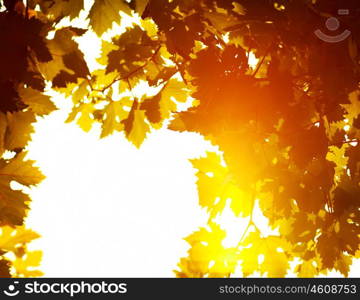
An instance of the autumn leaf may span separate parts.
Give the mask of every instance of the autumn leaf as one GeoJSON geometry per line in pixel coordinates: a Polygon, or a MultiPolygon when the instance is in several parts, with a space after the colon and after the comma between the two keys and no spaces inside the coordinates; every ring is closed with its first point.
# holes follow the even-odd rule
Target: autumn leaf
{"type": "Polygon", "coordinates": [[[162,92],[162,96],[164,100],[164,102],[169,102],[172,100],[183,103],[187,101],[189,97],[189,90],[188,88],[183,81],[181,81],[175,78],[171,78],[167,83],[162,92]]]}
{"type": "Polygon", "coordinates": [[[145,116],[145,111],[143,110],[135,109],[130,112],[129,117],[125,120],[123,122],[125,129],[126,136],[130,142],[131,142],[138,148],[139,148],[145,139],[151,127],[147,124],[145,116]]]}
{"type": "Polygon", "coordinates": [[[318,266],[316,265],[320,263],[318,261],[311,259],[312,260],[305,261],[299,264],[295,267],[295,271],[300,278],[313,278],[318,274],[319,270],[318,266]]]}
{"type": "Polygon", "coordinates": [[[1,112],[0,113],[0,151],[1,155],[4,153],[5,149],[5,138],[7,127],[7,118],[5,114],[1,112]]]}
{"type": "Polygon", "coordinates": [[[50,96],[45,95],[39,91],[35,90],[31,88],[23,88],[25,89],[21,89],[19,93],[22,100],[25,104],[29,106],[34,113],[40,116],[48,115],[52,112],[57,109],[57,108],[54,103],[50,101],[50,96]]]}
{"type": "Polygon", "coordinates": [[[25,255],[21,257],[17,257],[15,261],[14,260],[13,265],[16,271],[16,277],[25,277],[23,278],[39,277],[43,275],[43,272],[42,272],[38,270],[34,270],[34,267],[39,267],[41,262],[42,256],[42,251],[28,251],[25,255]]]}
{"type": "Polygon", "coordinates": [[[126,117],[128,113],[124,110],[121,102],[119,101],[111,101],[104,110],[105,115],[102,126],[101,138],[103,138],[111,134],[116,130],[116,131],[120,131],[122,130],[124,126],[121,122],[126,117]]]}
{"type": "Polygon", "coordinates": [[[234,213],[238,216],[240,215],[244,217],[249,216],[252,210],[253,200],[249,194],[239,188],[234,181],[233,177],[227,168],[228,167],[223,166],[221,160],[220,156],[213,152],[208,152],[207,157],[191,160],[193,167],[198,170],[197,175],[198,179],[197,183],[199,195],[199,204],[207,209],[212,217],[220,213],[224,208],[228,199],[232,199],[230,206],[234,213]]]}
{"type": "Polygon", "coordinates": [[[120,23],[120,11],[126,13],[130,14],[130,9],[126,3],[122,0],[115,1],[107,0],[96,0],[90,10],[88,18],[90,19],[90,25],[99,37],[105,32],[112,27],[113,22],[120,23]]]}
{"type": "Polygon", "coordinates": [[[34,161],[24,159],[26,154],[24,151],[16,156],[12,159],[0,169],[0,181],[8,180],[9,182],[13,180],[23,185],[27,186],[31,186],[39,184],[45,177],[41,173],[38,168],[33,166],[34,161]]]}
{"type": "Polygon", "coordinates": [[[23,226],[19,226],[15,228],[14,228],[7,226],[3,226],[5,227],[1,227],[0,245],[0,249],[1,249],[5,251],[10,251],[15,252],[17,247],[23,246],[24,245],[40,237],[40,235],[30,229],[27,229],[23,226]]]}
{"type": "Polygon", "coordinates": [[[240,251],[240,257],[242,261],[242,269],[244,276],[248,276],[259,270],[261,274],[265,274],[269,277],[284,277],[286,274],[289,267],[288,257],[286,253],[289,249],[289,244],[285,240],[278,236],[261,237],[258,231],[250,233],[243,243],[244,248],[240,251]]]}
{"type": "Polygon", "coordinates": [[[0,262],[0,278],[11,278],[11,276],[10,272],[11,262],[5,259],[1,259],[0,262]]]}
{"type": "Polygon", "coordinates": [[[94,121],[92,114],[93,113],[95,109],[93,104],[91,103],[82,103],[75,107],[74,107],[72,111],[69,115],[65,122],[69,123],[73,121],[77,118],[76,122],[79,126],[82,129],[86,132],[90,131],[93,125],[94,121]]]}
{"type": "Polygon", "coordinates": [[[87,80],[83,80],[78,86],[75,90],[72,95],[72,100],[74,104],[77,104],[84,100],[86,96],[87,96],[89,92],[88,87],[89,89],[89,84],[87,80]]]}
{"type": "Polygon", "coordinates": [[[227,248],[223,247],[222,242],[226,235],[226,233],[215,223],[210,223],[207,228],[201,228],[189,236],[185,239],[191,246],[188,252],[189,256],[186,258],[182,258],[179,264],[180,271],[175,271],[179,277],[228,277],[236,268],[238,259],[237,254],[237,250],[234,248],[227,248]]]}
{"type": "Polygon", "coordinates": [[[8,129],[5,136],[5,148],[9,150],[13,150],[19,148],[24,148],[30,139],[30,136],[33,132],[33,128],[32,124],[36,121],[34,113],[30,111],[24,111],[26,112],[7,113],[7,119],[8,129]]]}

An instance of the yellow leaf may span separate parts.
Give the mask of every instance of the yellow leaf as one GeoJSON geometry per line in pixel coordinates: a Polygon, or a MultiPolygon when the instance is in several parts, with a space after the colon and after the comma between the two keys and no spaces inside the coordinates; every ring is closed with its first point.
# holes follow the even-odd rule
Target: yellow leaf
{"type": "Polygon", "coordinates": [[[348,161],[348,157],[345,156],[346,149],[350,146],[347,144],[343,144],[341,148],[339,148],[336,146],[330,146],[326,158],[327,160],[335,163],[336,164],[335,173],[335,178],[340,178],[343,173],[345,172],[348,161]]]}
{"type": "Polygon", "coordinates": [[[300,278],[314,278],[318,273],[318,269],[315,265],[314,267],[314,260],[307,260],[309,261],[304,261],[304,262],[296,266],[295,271],[300,278]]]}
{"type": "Polygon", "coordinates": [[[337,259],[335,265],[335,269],[337,270],[346,277],[348,277],[350,269],[350,267],[352,264],[352,257],[348,255],[342,254],[341,254],[340,258],[337,259]]]}
{"type": "Polygon", "coordinates": [[[132,142],[137,148],[139,148],[145,139],[148,132],[149,132],[150,128],[148,124],[146,122],[145,111],[136,109],[133,113],[133,120],[131,128],[131,130],[127,135],[128,140],[132,142]]]}
{"type": "Polygon", "coordinates": [[[214,222],[209,223],[209,228],[201,228],[186,238],[185,239],[191,246],[188,252],[189,256],[181,259],[179,265],[180,271],[175,271],[178,277],[227,277],[232,273],[233,273],[237,265],[238,260],[237,251],[235,248],[225,248],[222,244],[223,240],[226,236],[226,233],[214,222]]]}
{"type": "Polygon", "coordinates": [[[72,73],[72,71],[65,66],[63,60],[63,56],[70,53],[74,51],[78,51],[78,47],[76,42],[72,39],[74,34],[70,29],[65,27],[60,29],[56,31],[54,38],[50,40],[47,40],[47,47],[49,48],[50,52],[55,54],[52,60],[46,63],[39,63],[39,69],[44,76],[46,80],[52,81],[57,74],[62,70],[72,73]]]}
{"type": "Polygon", "coordinates": [[[29,229],[27,229],[23,226],[18,226],[14,228],[7,226],[3,226],[5,227],[1,227],[0,244],[0,249],[7,251],[15,251],[17,247],[28,243],[35,239],[39,238],[41,236],[40,235],[33,231],[29,229]]]}
{"type": "Polygon", "coordinates": [[[162,96],[164,99],[164,101],[172,101],[173,99],[177,101],[182,103],[186,102],[189,96],[189,92],[184,82],[179,80],[175,78],[171,78],[173,79],[170,79],[165,87],[162,92],[162,96]]]}
{"type": "Polygon", "coordinates": [[[9,150],[13,150],[17,148],[24,148],[29,141],[34,130],[33,129],[32,123],[36,121],[34,113],[30,111],[23,112],[7,113],[8,130],[6,134],[5,141],[5,148],[9,150]]]}
{"type": "Polygon", "coordinates": [[[105,66],[108,65],[108,55],[111,51],[120,49],[119,48],[119,47],[113,43],[109,42],[105,40],[102,40],[101,55],[96,59],[98,63],[105,66]]]}
{"type": "Polygon", "coordinates": [[[156,24],[152,19],[148,18],[146,20],[142,19],[140,20],[142,28],[146,31],[149,37],[152,37],[157,35],[158,31],[157,25],[156,24]]]}
{"type": "Polygon", "coordinates": [[[94,119],[92,118],[92,114],[94,111],[94,104],[92,103],[82,103],[78,106],[73,108],[72,112],[69,115],[66,121],[64,121],[68,123],[73,121],[76,119],[78,115],[80,115],[77,120],[77,123],[80,127],[82,129],[86,132],[90,131],[94,122],[94,119]]]}
{"type": "Polygon", "coordinates": [[[30,160],[24,161],[24,156],[25,158],[26,153],[22,152],[9,161],[10,162],[0,169],[0,179],[2,180],[7,179],[9,182],[13,180],[17,182],[26,186],[36,185],[40,183],[45,177],[38,168],[33,166],[34,162],[30,160]]]}
{"type": "Polygon", "coordinates": [[[42,271],[32,269],[35,267],[37,267],[40,265],[42,257],[42,251],[30,251],[32,252],[28,252],[22,257],[18,257],[13,263],[14,269],[15,267],[17,277],[38,277],[43,275],[42,271]]]}
{"type": "Polygon", "coordinates": [[[257,271],[270,277],[284,277],[286,274],[289,267],[288,256],[287,258],[286,251],[290,248],[288,243],[285,240],[278,236],[261,237],[258,231],[250,233],[244,242],[245,248],[241,250],[240,256],[242,260],[242,270],[245,277],[257,271]],[[262,256],[264,260],[260,260],[262,256]]]}
{"type": "Polygon", "coordinates": [[[221,165],[221,160],[220,156],[212,152],[208,152],[207,157],[191,160],[194,168],[198,169],[197,175],[198,179],[197,183],[199,196],[199,202],[201,206],[206,208],[210,212],[210,216],[214,217],[224,209],[227,200],[231,199],[230,207],[236,215],[246,216],[251,215],[253,200],[251,195],[245,191],[241,190],[237,185],[227,167],[221,165]]]}
{"type": "Polygon", "coordinates": [[[50,114],[53,111],[57,109],[57,108],[52,101],[51,103],[50,97],[38,91],[31,88],[24,88],[19,90],[19,94],[23,102],[29,106],[34,113],[41,116],[50,114]]]}
{"type": "Polygon", "coordinates": [[[127,112],[123,110],[123,107],[120,101],[113,101],[108,104],[104,110],[105,114],[105,118],[103,122],[101,135],[101,139],[113,133],[115,130],[120,131],[123,129],[123,124],[120,122],[127,116],[127,112]]]}
{"type": "Polygon", "coordinates": [[[130,14],[131,12],[130,8],[124,1],[120,0],[116,1],[108,0],[96,0],[90,10],[88,17],[90,20],[90,25],[96,34],[100,36],[105,32],[112,27],[112,22],[120,23],[120,11],[126,13],[130,14]]]}
{"type": "Polygon", "coordinates": [[[87,80],[83,80],[77,88],[72,94],[72,100],[74,104],[77,104],[84,100],[85,98],[88,94],[89,93],[88,88],[89,85],[87,80]]]}

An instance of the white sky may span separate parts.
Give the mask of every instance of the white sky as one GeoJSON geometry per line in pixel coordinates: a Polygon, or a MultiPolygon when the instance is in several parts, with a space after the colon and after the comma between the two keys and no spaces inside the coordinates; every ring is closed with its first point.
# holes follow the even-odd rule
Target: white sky
{"type": "Polygon", "coordinates": [[[33,204],[26,224],[44,236],[32,245],[44,251],[42,269],[47,276],[173,276],[172,272],[181,256],[186,255],[187,245],[183,238],[202,225],[206,223],[206,214],[198,205],[194,171],[187,158],[199,156],[208,144],[197,134],[179,134],[165,130],[152,134],[139,151],[128,142],[119,134],[100,140],[93,134],[83,133],[75,124],[64,124],[64,113],[57,112],[40,121],[36,126],[28,157],[36,160],[47,178],[40,186],[32,190],[33,204]]]}

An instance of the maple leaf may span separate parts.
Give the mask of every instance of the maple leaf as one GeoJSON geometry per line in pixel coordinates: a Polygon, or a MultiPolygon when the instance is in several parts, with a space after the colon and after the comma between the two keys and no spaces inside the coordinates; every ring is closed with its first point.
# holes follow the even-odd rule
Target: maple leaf
{"type": "Polygon", "coordinates": [[[28,205],[30,201],[30,197],[26,194],[20,191],[13,190],[9,187],[9,183],[4,181],[0,179],[0,226],[8,225],[12,226],[17,225],[22,225],[25,217],[27,213],[28,205]]]}
{"type": "Polygon", "coordinates": [[[237,250],[234,248],[227,248],[223,247],[222,242],[226,235],[225,231],[222,230],[218,224],[212,222],[208,224],[208,228],[201,228],[186,238],[185,239],[191,246],[188,252],[189,256],[186,258],[181,259],[179,265],[180,271],[175,271],[178,277],[204,277],[205,275],[208,277],[228,277],[236,268],[238,259],[237,254],[237,250]]]}
{"type": "Polygon", "coordinates": [[[175,78],[171,78],[167,83],[162,92],[162,96],[165,100],[167,102],[173,99],[179,102],[183,103],[187,101],[189,97],[189,90],[185,83],[175,78]]]}
{"type": "Polygon", "coordinates": [[[72,100],[75,105],[79,103],[84,100],[84,99],[89,93],[88,87],[89,89],[89,84],[87,80],[83,80],[72,94],[72,100]]]}
{"type": "Polygon", "coordinates": [[[0,278],[11,278],[10,270],[11,262],[3,258],[0,261],[0,278]]]}
{"type": "Polygon", "coordinates": [[[34,2],[39,2],[40,5],[43,11],[56,20],[62,19],[64,17],[69,16],[71,20],[77,17],[82,9],[84,8],[84,0],[62,0],[53,2],[51,1],[41,1],[37,0],[34,2]]]}
{"type": "Polygon", "coordinates": [[[350,267],[352,263],[352,257],[348,255],[342,254],[336,261],[334,266],[335,270],[337,270],[346,277],[348,277],[350,271],[350,267]]]}
{"type": "Polygon", "coordinates": [[[115,1],[107,0],[96,0],[90,10],[88,17],[90,20],[90,25],[97,35],[100,36],[105,32],[112,27],[113,22],[120,23],[120,11],[129,14],[131,11],[129,7],[125,1],[119,0],[115,1]]]}
{"type": "Polygon", "coordinates": [[[57,109],[57,108],[53,102],[51,102],[50,97],[38,91],[31,88],[22,88],[24,89],[20,89],[19,94],[23,102],[30,107],[32,111],[36,114],[41,116],[50,114],[52,112],[57,109]]]}
{"type": "Polygon", "coordinates": [[[213,152],[208,152],[207,157],[198,159],[191,160],[193,167],[198,170],[197,174],[198,180],[197,182],[199,195],[199,204],[207,209],[212,217],[220,213],[225,207],[227,199],[231,199],[231,208],[236,215],[240,215],[244,217],[249,216],[252,210],[252,197],[238,187],[228,169],[222,165],[220,156],[213,152]]]}
{"type": "Polygon", "coordinates": [[[0,168],[0,180],[9,182],[13,180],[23,185],[27,186],[31,186],[39,184],[45,177],[41,173],[38,168],[33,166],[34,161],[28,160],[24,160],[27,153],[23,152],[17,155],[6,164],[0,168]]]}
{"type": "MultiPolygon", "coordinates": [[[[106,73],[116,71],[125,79],[129,79],[133,77],[138,77],[144,74],[144,70],[151,58],[154,58],[160,49],[158,42],[151,40],[144,30],[140,26],[136,25],[135,27],[129,29],[119,37],[113,39],[113,43],[118,47],[108,53],[108,64],[106,67],[106,73]]],[[[102,50],[106,52],[110,49],[109,48],[107,49],[102,50]]]]}
{"type": "Polygon", "coordinates": [[[347,165],[348,163],[348,157],[345,156],[346,151],[349,145],[345,144],[340,147],[341,148],[334,146],[330,146],[326,158],[327,160],[335,163],[336,165],[335,174],[336,178],[340,178],[344,173],[347,165]]]}
{"type": "Polygon", "coordinates": [[[131,142],[138,148],[139,148],[145,139],[151,127],[147,124],[145,116],[145,112],[144,110],[136,109],[132,109],[127,119],[123,120],[122,123],[124,124],[124,128],[126,135],[127,139],[131,142]]]}
{"type": "Polygon", "coordinates": [[[28,243],[40,237],[40,235],[30,229],[28,229],[23,226],[18,226],[14,228],[7,226],[5,226],[1,227],[0,245],[0,249],[10,252],[15,252],[17,248],[23,246],[28,243]]]}
{"type": "Polygon", "coordinates": [[[36,185],[42,181],[44,177],[37,168],[33,166],[33,161],[24,161],[25,153],[20,153],[8,162],[4,160],[0,161],[0,215],[0,224],[5,225],[21,225],[26,214],[30,199],[28,195],[18,190],[13,190],[10,186],[11,181],[15,181],[26,186],[36,185]]]}
{"type": "Polygon", "coordinates": [[[141,104],[140,108],[146,111],[146,116],[150,122],[155,124],[160,123],[161,124],[163,120],[170,118],[172,112],[175,112],[177,109],[177,102],[186,102],[189,96],[189,91],[184,83],[176,79],[172,78],[166,83],[159,93],[152,97],[144,100],[141,104]]]}
{"type": "Polygon", "coordinates": [[[359,144],[355,147],[349,147],[346,152],[346,156],[348,157],[348,167],[350,171],[351,178],[354,179],[359,178],[360,176],[360,144],[359,144]]]}
{"type": "Polygon", "coordinates": [[[25,108],[26,106],[21,100],[19,94],[19,93],[16,89],[14,83],[10,82],[12,81],[6,80],[8,81],[0,81],[0,93],[2,94],[4,101],[1,102],[0,107],[0,111],[5,112],[3,113],[10,112],[14,112],[19,111],[25,108]]]}
{"type": "Polygon", "coordinates": [[[30,139],[33,132],[33,128],[32,124],[36,121],[34,113],[31,111],[24,111],[26,112],[7,113],[7,119],[8,129],[6,133],[5,140],[5,148],[9,150],[13,150],[19,148],[24,148],[30,139]]]}
{"type": "Polygon", "coordinates": [[[16,277],[22,277],[26,278],[33,277],[39,277],[43,275],[41,271],[32,269],[35,267],[39,267],[42,257],[42,251],[28,251],[26,254],[21,257],[17,257],[13,262],[13,265],[15,269],[16,273],[16,277]]]}
{"type": "Polygon", "coordinates": [[[162,120],[162,118],[160,110],[160,104],[161,96],[162,95],[158,94],[153,97],[144,100],[141,104],[140,109],[144,110],[147,118],[151,123],[160,123],[162,120]]]}
{"type": "Polygon", "coordinates": [[[80,103],[78,106],[74,107],[72,111],[69,115],[65,122],[69,123],[70,122],[74,121],[78,115],[80,115],[79,116],[76,122],[80,127],[82,129],[86,132],[90,131],[92,127],[94,122],[94,117],[93,119],[92,115],[95,109],[93,103],[80,103]]]}
{"type": "Polygon", "coordinates": [[[289,244],[285,240],[278,236],[261,237],[258,231],[249,233],[249,234],[242,244],[245,248],[240,251],[240,257],[242,260],[242,269],[244,276],[248,276],[257,271],[258,271],[262,274],[267,274],[268,277],[284,277],[286,274],[289,267],[288,258],[286,252],[290,248],[289,244]],[[263,261],[260,260],[260,255],[263,255],[263,261]]]}
{"type": "Polygon", "coordinates": [[[0,113],[0,155],[2,155],[5,150],[5,138],[7,127],[7,119],[5,114],[1,112],[0,113]]]}
{"type": "Polygon", "coordinates": [[[317,261],[315,260],[308,260],[299,264],[295,267],[295,271],[300,278],[313,278],[318,274],[319,270],[319,269],[316,265],[317,261]]]}
{"type": "Polygon", "coordinates": [[[357,182],[351,180],[348,176],[344,175],[341,179],[341,181],[338,185],[333,192],[334,212],[340,215],[346,210],[351,207],[358,207],[359,203],[360,188],[357,182]]]}
{"type": "Polygon", "coordinates": [[[78,78],[85,78],[89,73],[89,71],[82,52],[78,49],[78,45],[73,39],[77,34],[72,27],[65,27],[56,31],[54,38],[47,41],[47,47],[49,48],[50,52],[56,54],[50,62],[43,63],[39,65],[40,71],[47,80],[51,80],[54,87],[65,88],[68,83],[77,83],[78,78]]]}
{"type": "Polygon", "coordinates": [[[121,122],[127,115],[128,114],[123,108],[121,101],[112,101],[105,107],[104,112],[105,114],[102,126],[101,138],[103,138],[113,133],[115,130],[120,131],[122,130],[124,126],[121,122]]]}

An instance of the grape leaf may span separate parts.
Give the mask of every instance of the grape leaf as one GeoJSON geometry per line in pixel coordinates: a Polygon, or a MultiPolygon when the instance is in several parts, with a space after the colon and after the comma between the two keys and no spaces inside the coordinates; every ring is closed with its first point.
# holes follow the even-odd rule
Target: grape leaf
{"type": "Polygon", "coordinates": [[[0,178],[0,226],[8,225],[11,226],[18,225],[22,225],[27,212],[29,201],[30,203],[30,197],[22,192],[21,191],[13,190],[9,187],[9,182],[5,181],[0,178]]]}
{"type": "Polygon", "coordinates": [[[10,265],[11,267],[10,261],[9,261],[5,259],[1,259],[0,262],[0,278],[11,278],[10,269],[10,265]]]}
{"type": "Polygon", "coordinates": [[[38,115],[42,116],[50,114],[52,112],[57,109],[57,108],[53,102],[51,102],[50,97],[38,91],[31,88],[24,88],[19,91],[19,94],[23,102],[30,107],[33,112],[38,115]]]}
{"type": "Polygon", "coordinates": [[[122,0],[117,0],[113,1],[109,0],[96,0],[90,10],[88,17],[90,20],[90,25],[97,35],[100,36],[105,32],[112,27],[112,22],[120,23],[120,11],[125,13],[130,14],[131,11],[128,5],[122,0]]]}
{"type": "Polygon", "coordinates": [[[10,251],[15,252],[17,247],[23,246],[28,243],[40,237],[40,235],[32,230],[31,229],[27,229],[23,226],[19,226],[15,228],[9,227],[10,226],[5,226],[1,228],[0,245],[0,249],[7,251],[10,251]]]}
{"type": "Polygon", "coordinates": [[[113,101],[108,104],[104,110],[105,115],[102,126],[101,138],[103,138],[113,133],[115,130],[120,131],[122,130],[124,126],[121,122],[127,115],[128,114],[125,110],[124,112],[122,104],[120,101],[113,101]]]}
{"type": "Polygon", "coordinates": [[[30,111],[26,111],[24,112],[8,113],[7,116],[8,129],[6,133],[5,140],[5,148],[9,150],[13,150],[19,148],[24,148],[30,139],[32,134],[34,130],[32,124],[32,123],[36,121],[34,113],[30,111]]]}
{"type": "Polygon", "coordinates": [[[199,196],[199,204],[210,212],[210,216],[213,217],[220,213],[224,208],[228,199],[231,199],[230,207],[236,215],[245,217],[249,216],[252,210],[252,199],[247,193],[239,188],[234,181],[233,177],[227,168],[222,165],[220,156],[213,152],[208,152],[206,157],[192,160],[193,167],[198,170],[197,175],[198,179],[197,183],[199,196]]]}
{"type": "Polygon", "coordinates": [[[21,257],[17,257],[13,263],[17,276],[18,277],[23,277],[27,278],[32,277],[39,277],[43,275],[43,273],[42,272],[38,270],[34,270],[34,267],[39,267],[42,257],[42,251],[28,251],[25,255],[21,257]]]}
{"type": "Polygon", "coordinates": [[[0,169],[0,176],[1,180],[8,180],[9,182],[13,180],[23,185],[27,186],[31,186],[39,184],[45,177],[39,170],[38,168],[33,166],[34,161],[28,160],[24,160],[26,154],[27,153],[23,152],[17,155],[1,168],[0,169]]]}
{"type": "Polygon", "coordinates": [[[248,276],[256,271],[260,271],[261,274],[267,274],[268,277],[284,277],[286,274],[289,267],[288,257],[286,253],[289,249],[289,245],[285,240],[278,236],[261,237],[258,231],[250,233],[243,243],[244,248],[240,251],[240,256],[242,260],[242,269],[244,276],[248,276]],[[263,255],[263,261],[260,260],[260,255],[263,255]]]}
{"type": "Polygon", "coordinates": [[[94,122],[94,117],[93,119],[92,115],[95,110],[94,105],[93,103],[80,103],[78,106],[74,107],[72,111],[69,115],[65,122],[69,123],[70,122],[74,121],[77,116],[79,115],[78,120],[77,118],[77,123],[80,127],[82,129],[86,132],[90,131],[92,127],[94,122]]]}
{"type": "Polygon", "coordinates": [[[130,113],[127,119],[123,120],[124,127],[126,135],[129,141],[133,143],[137,148],[139,148],[145,139],[151,127],[147,124],[145,116],[145,112],[144,110],[136,109],[133,108],[130,113]]]}
{"type": "Polygon", "coordinates": [[[309,260],[305,261],[295,267],[295,271],[300,278],[313,278],[318,274],[319,270],[318,266],[317,268],[318,261],[314,260],[309,260]]]}
{"type": "Polygon", "coordinates": [[[5,114],[0,112],[0,155],[2,155],[5,150],[5,136],[7,128],[7,119],[5,114]]]}
{"type": "Polygon", "coordinates": [[[185,239],[191,246],[188,252],[189,256],[186,258],[181,259],[179,266],[180,271],[175,271],[178,277],[205,277],[227,277],[236,269],[238,258],[236,248],[226,248],[222,246],[222,242],[226,235],[225,231],[220,228],[220,226],[212,222],[208,224],[208,228],[201,228],[186,238],[185,239]]]}

